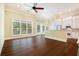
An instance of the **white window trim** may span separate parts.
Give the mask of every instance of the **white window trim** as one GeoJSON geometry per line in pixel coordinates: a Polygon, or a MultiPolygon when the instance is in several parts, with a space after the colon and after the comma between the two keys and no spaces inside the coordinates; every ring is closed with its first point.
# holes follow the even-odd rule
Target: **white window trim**
{"type": "Polygon", "coordinates": [[[26,30],[26,34],[30,35],[33,34],[33,21],[31,20],[26,20],[26,22],[30,22],[32,27],[32,32],[31,33],[27,33],[27,32],[26,30]]]}
{"type": "Polygon", "coordinates": [[[31,20],[23,20],[15,18],[12,18],[12,22],[11,27],[12,27],[11,32],[12,30],[12,35],[13,37],[23,35],[29,35],[33,34],[33,21],[31,20]],[[32,26],[32,32],[30,33],[27,32],[27,29],[25,34],[21,34],[21,22],[24,21],[24,23],[28,24],[26,23],[29,22],[30,22],[32,26]],[[15,34],[14,36],[13,31],[13,22],[15,21],[20,22],[20,34],[15,34]]]}
{"type": "MultiPolygon", "coordinates": [[[[19,22],[22,23],[26,23],[26,21],[22,20],[19,22]]],[[[20,35],[25,35],[27,33],[23,34],[21,33],[21,29],[20,31],[20,35]]],[[[20,30],[21,28],[21,24],[20,25],[20,30]]],[[[27,31],[26,30],[26,32],[27,32],[27,31]]]]}
{"type": "Polygon", "coordinates": [[[11,24],[12,28],[11,30],[12,32],[12,36],[19,36],[21,34],[18,34],[14,35],[13,32],[13,22],[16,22],[14,21],[19,22],[21,21],[15,18],[13,18],[12,21],[12,26],[11,24]]]}

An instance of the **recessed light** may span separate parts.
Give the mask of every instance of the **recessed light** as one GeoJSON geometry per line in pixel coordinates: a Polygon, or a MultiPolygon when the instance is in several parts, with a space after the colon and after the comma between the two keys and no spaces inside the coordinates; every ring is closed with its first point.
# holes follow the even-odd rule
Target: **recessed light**
{"type": "Polygon", "coordinates": [[[17,7],[20,7],[22,5],[17,5],[17,7]]]}

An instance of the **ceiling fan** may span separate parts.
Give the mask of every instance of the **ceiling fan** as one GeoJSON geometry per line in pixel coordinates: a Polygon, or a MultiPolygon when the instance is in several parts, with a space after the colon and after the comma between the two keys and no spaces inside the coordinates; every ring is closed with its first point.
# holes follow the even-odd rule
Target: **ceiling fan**
{"type": "Polygon", "coordinates": [[[30,11],[31,10],[34,10],[37,14],[38,12],[38,10],[43,10],[45,8],[41,7],[37,7],[37,3],[34,3],[33,6],[30,6],[26,4],[24,5],[31,7],[30,11]]]}

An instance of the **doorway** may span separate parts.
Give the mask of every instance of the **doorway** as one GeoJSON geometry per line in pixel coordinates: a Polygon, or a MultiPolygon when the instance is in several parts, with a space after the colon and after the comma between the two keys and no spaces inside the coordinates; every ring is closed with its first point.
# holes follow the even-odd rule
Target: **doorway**
{"type": "Polygon", "coordinates": [[[46,25],[41,24],[37,24],[37,34],[45,34],[46,27],[44,26],[46,25]]]}

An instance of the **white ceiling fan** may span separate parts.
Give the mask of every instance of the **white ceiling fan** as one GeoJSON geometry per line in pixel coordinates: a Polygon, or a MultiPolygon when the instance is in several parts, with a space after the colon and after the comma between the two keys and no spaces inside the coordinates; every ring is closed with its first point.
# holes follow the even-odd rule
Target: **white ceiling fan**
{"type": "Polygon", "coordinates": [[[45,8],[41,7],[37,7],[38,4],[37,3],[33,3],[33,5],[32,6],[27,4],[23,4],[26,6],[30,7],[31,9],[28,10],[34,10],[37,14],[38,12],[38,10],[43,10],[45,8]]]}

